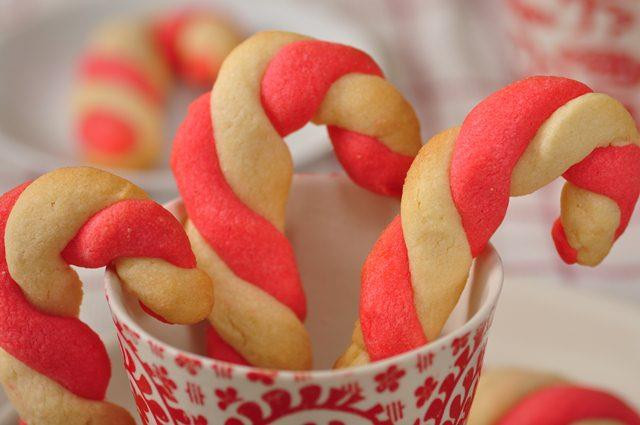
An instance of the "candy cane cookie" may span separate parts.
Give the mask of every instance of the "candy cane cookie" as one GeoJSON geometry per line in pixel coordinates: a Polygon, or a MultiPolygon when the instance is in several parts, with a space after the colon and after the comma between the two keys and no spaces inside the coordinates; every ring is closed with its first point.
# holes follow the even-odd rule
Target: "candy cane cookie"
{"type": "Polygon", "coordinates": [[[448,130],[435,136],[421,150],[408,173],[402,198],[400,215],[388,226],[374,246],[363,267],[359,321],[354,332],[352,344],[336,365],[342,367],[378,360],[418,347],[437,337],[464,288],[472,261],[484,248],[504,217],[510,196],[524,195],[534,191],[562,175],[567,179],[561,198],[561,216],[554,226],[552,233],[558,252],[566,262],[595,266],[606,256],[615,241],[626,228],[640,191],[640,153],[638,130],[628,111],[616,100],[604,94],[594,93],[586,86],[576,81],[555,77],[532,77],[512,84],[493,94],[478,104],[465,119],[461,127],[448,130]]]}
{"type": "Polygon", "coordinates": [[[156,20],[117,20],[104,23],[92,35],[80,61],[78,79],[73,98],[73,112],[76,129],[84,156],[91,162],[120,167],[135,168],[149,167],[155,163],[162,149],[162,134],[167,97],[175,77],[195,84],[212,85],[221,62],[226,55],[241,39],[232,26],[209,12],[192,10],[167,13],[156,20]]]}
{"type": "Polygon", "coordinates": [[[81,281],[69,265],[94,268],[112,264],[127,290],[156,315],[171,323],[191,324],[206,318],[213,304],[213,288],[209,277],[198,269],[187,237],[180,223],[166,210],[149,199],[143,191],[127,181],[106,172],[90,168],[67,168],[54,171],[10,191],[0,198],[0,228],[4,236],[0,245],[2,255],[0,295],[0,381],[21,417],[28,425],[51,424],[135,424],[125,409],[103,400],[110,376],[110,362],[105,348],[97,334],[77,318],[82,297],[81,281]]]}
{"type": "Polygon", "coordinates": [[[225,59],[211,94],[202,97],[193,103],[175,138],[171,164],[189,217],[186,228],[199,264],[216,282],[216,302],[210,320],[213,326],[209,335],[210,356],[234,362],[278,369],[306,369],[312,365],[308,336],[302,324],[306,313],[306,303],[292,248],[284,233],[285,209],[293,171],[291,156],[282,138],[311,121],[326,125],[337,156],[351,178],[362,187],[386,196],[399,196],[407,169],[421,145],[418,121],[412,108],[395,88],[382,77],[382,72],[369,56],[354,48],[283,32],[262,32],[243,42],[225,59]]]}
{"type": "Polygon", "coordinates": [[[605,391],[578,385],[553,374],[519,369],[504,368],[485,372],[480,378],[468,421],[468,425],[527,425],[546,424],[569,425],[573,424],[586,425],[640,425],[640,414],[621,399],[605,391]]]}

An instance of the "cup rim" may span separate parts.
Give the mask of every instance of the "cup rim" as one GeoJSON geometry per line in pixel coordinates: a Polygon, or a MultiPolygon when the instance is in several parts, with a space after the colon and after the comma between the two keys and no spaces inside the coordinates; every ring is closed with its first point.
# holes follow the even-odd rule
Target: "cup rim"
{"type": "MultiPolygon", "coordinates": [[[[313,379],[327,379],[356,373],[373,372],[386,369],[392,364],[403,363],[414,357],[421,352],[434,351],[448,345],[455,339],[477,327],[481,321],[487,318],[497,302],[503,284],[502,261],[492,245],[488,245],[482,256],[495,255],[500,273],[499,277],[488,285],[488,293],[484,302],[475,314],[461,326],[445,336],[436,339],[424,345],[403,353],[384,359],[364,365],[353,366],[341,369],[322,369],[303,371],[278,370],[278,377],[282,379],[294,379],[297,374],[303,372],[313,379]]],[[[116,272],[110,265],[105,272],[105,291],[111,311],[118,320],[122,321],[132,330],[161,348],[167,353],[174,358],[184,354],[203,363],[218,364],[222,367],[231,366],[240,371],[246,373],[264,370],[264,368],[235,364],[215,359],[199,354],[177,348],[154,336],[141,327],[133,318],[124,305],[119,297],[127,296],[121,287],[115,289],[115,285],[122,285],[116,272]],[[113,291],[120,291],[119,295],[113,291]]]]}
{"type": "MultiPolygon", "coordinates": [[[[480,307],[464,324],[451,332],[424,345],[391,357],[366,364],[339,369],[316,369],[301,371],[277,370],[278,379],[293,380],[301,373],[305,373],[310,379],[316,379],[320,380],[360,373],[378,372],[386,369],[393,364],[405,363],[421,352],[434,352],[449,345],[452,341],[478,327],[481,322],[490,316],[491,312],[496,305],[503,285],[504,276],[502,259],[490,242],[481,254],[475,258],[469,274],[479,261],[489,261],[492,257],[496,263],[498,274],[496,278],[489,281],[486,288],[488,292],[485,299],[480,307]]],[[[218,365],[222,367],[230,366],[242,373],[247,373],[266,370],[264,368],[237,364],[215,359],[196,353],[180,349],[154,336],[141,327],[127,310],[120,297],[127,297],[115,269],[111,265],[106,268],[104,280],[105,284],[105,293],[111,312],[118,320],[123,322],[131,329],[155,345],[161,347],[166,353],[175,358],[181,355],[185,355],[204,364],[218,365]]],[[[181,205],[181,198],[176,198],[163,205],[181,205]]]]}

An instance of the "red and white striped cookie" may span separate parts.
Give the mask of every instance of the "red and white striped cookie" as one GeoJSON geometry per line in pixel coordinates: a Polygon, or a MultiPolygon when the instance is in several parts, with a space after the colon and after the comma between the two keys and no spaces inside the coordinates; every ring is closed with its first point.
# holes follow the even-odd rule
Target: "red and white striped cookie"
{"type": "Polygon", "coordinates": [[[28,424],[68,425],[95,424],[135,424],[125,409],[104,400],[110,376],[110,362],[105,348],[98,335],[77,318],[82,298],[82,285],[71,265],[94,268],[112,264],[126,288],[154,314],[171,323],[195,323],[207,317],[213,304],[213,288],[209,277],[198,269],[187,237],[181,225],[168,211],[149,199],[143,191],[127,181],[106,172],[90,168],[67,168],[54,171],[10,191],[0,197],[0,278],[0,381],[21,418],[28,424]]]}
{"type": "Polygon", "coordinates": [[[399,196],[406,173],[421,144],[418,123],[414,111],[397,90],[383,78],[381,70],[369,56],[354,48],[283,32],[262,32],[243,42],[225,59],[211,94],[202,97],[193,103],[175,139],[171,163],[189,217],[186,228],[200,267],[208,271],[215,282],[216,303],[209,321],[214,325],[209,336],[210,354],[216,358],[264,367],[286,369],[308,369],[311,365],[311,352],[307,333],[302,325],[306,312],[306,304],[292,248],[284,233],[285,209],[293,171],[291,156],[282,138],[310,122],[326,125],[337,156],[351,178],[362,187],[387,196],[399,196]]]}
{"type": "Polygon", "coordinates": [[[113,166],[138,168],[153,165],[162,150],[162,133],[166,100],[174,76],[195,84],[210,85],[214,81],[221,62],[228,53],[241,39],[232,26],[214,15],[204,11],[189,10],[169,13],[152,22],[125,20],[107,22],[94,32],[80,61],[78,81],[74,96],[74,119],[84,155],[92,162],[113,166]]]}
{"type": "Polygon", "coordinates": [[[607,255],[614,242],[626,228],[640,191],[640,139],[636,125],[629,113],[618,101],[604,94],[594,93],[584,84],[565,78],[539,76],[516,82],[491,95],[477,105],[465,119],[461,127],[448,130],[435,136],[421,150],[408,173],[401,202],[401,213],[382,234],[365,263],[362,275],[360,317],[351,346],[338,362],[337,366],[347,366],[385,358],[418,347],[437,337],[464,288],[473,259],[482,251],[504,218],[510,196],[524,195],[534,191],[562,175],[567,179],[561,199],[561,216],[553,228],[553,238],[559,253],[566,262],[595,266],[607,255]]]}
{"type": "Polygon", "coordinates": [[[525,370],[504,368],[485,372],[480,378],[468,421],[468,425],[536,425],[540,424],[559,425],[586,424],[597,425],[640,425],[640,414],[621,399],[603,390],[577,385],[552,374],[525,370]]]}

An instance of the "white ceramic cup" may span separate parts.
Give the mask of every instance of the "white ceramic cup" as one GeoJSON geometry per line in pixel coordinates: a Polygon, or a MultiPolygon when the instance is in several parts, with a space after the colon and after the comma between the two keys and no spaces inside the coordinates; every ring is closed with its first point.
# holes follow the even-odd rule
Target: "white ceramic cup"
{"type": "MultiPolygon", "coordinates": [[[[233,365],[203,356],[203,328],[163,324],[146,315],[135,300],[122,290],[114,270],[107,270],[106,293],[116,326],[125,366],[139,413],[144,424],[243,425],[274,424],[402,424],[441,423],[464,424],[481,368],[489,328],[502,283],[502,267],[497,253],[490,246],[476,261],[464,293],[439,339],[415,350],[365,366],[340,370],[330,370],[331,365],[348,345],[354,322],[357,317],[360,267],[373,243],[398,210],[397,200],[386,199],[357,188],[343,176],[306,176],[295,177],[289,204],[287,234],[295,249],[308,300],[309,313],[306,324],[314,346],[314,366],[320,370],[304,372],[276,371],[233,365]]],[[[180,219],[184,219],[184,210],[179,200],[168,203],[167,208],[180,219]]]]}
{"type": "Polygon", "coordinates": [[[622,101],[636,117],[640,119],[640,2],[625,0],[503,0],[509,40],[515,49],[514,61],[519,74],[552,74],[570,77],[585,82],[597,91],[607,93],[622,101]]]}

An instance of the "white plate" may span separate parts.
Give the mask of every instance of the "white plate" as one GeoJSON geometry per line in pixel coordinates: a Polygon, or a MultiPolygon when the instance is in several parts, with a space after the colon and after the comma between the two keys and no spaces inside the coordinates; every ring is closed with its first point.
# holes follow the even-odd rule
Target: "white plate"
{"type": "MultiPolygon", "coordinates": [[[[556,283],[510,281],[506,280],[490,337],[485,366],[498,365],[512,365],[552,370],[585,383],[613,390],[640,408],[640,361],[640,306],[626,303],[587,291],[562,287],[556,283]]],[[[127,382],[107,311],[106,303],[102,298],[102,291],[98,290],[100,275],[96,270],[83,275],[85,283],[93,279],[94,289],[88,292],[83,315],[90,309],[86,306],[92,304],[91,317],[84,317],[90,324],[111,336],[107,341],[108,351],[112,357],[113,371],[112,381],[108,393],[109,399],[129,408],[133,408],[127,382]]],[[[0,406],[0,425],[15,425],[15,415],[5,401],[0,406]]]]}
{"type": "MultiPolygon", "coordinates": [[[[61,166],[77,163],[75,140],[71,130],[69,99],[76,61],[87,35],[98,22],[108,16],[119,15],[149,14],[154,11],[177,7],[175,2],[168,0],[125,0],[127,1],[73,2],[44,16],[38,16],[10,31],[0,31],[0,156],[34,174],[39,174],[61,166]]],[[[283,29],[356,46],[370,53],[383,68],[387,69],[379,44],[362,26],[340,13],[327,2],[284,0],[272,0],[268,2],[260,0],[216,0],[214,4],[215,9],[227,13],[245,27],[248,33],[264,29],[283,29]]],[[[166,164],[171,140],[177,126],[184,116],[188,103],[198,94],[183,88],[175,91],[168,114],[164,162],[155,170],[133,172],[117,171],[122,175],[150,191],[164,197],[176,191],[172,176],[166,164]]],[[[300,166],[320,156],[331,149],[324,129],[308,126],[288,139],[296,165],[300,166]]]]}

